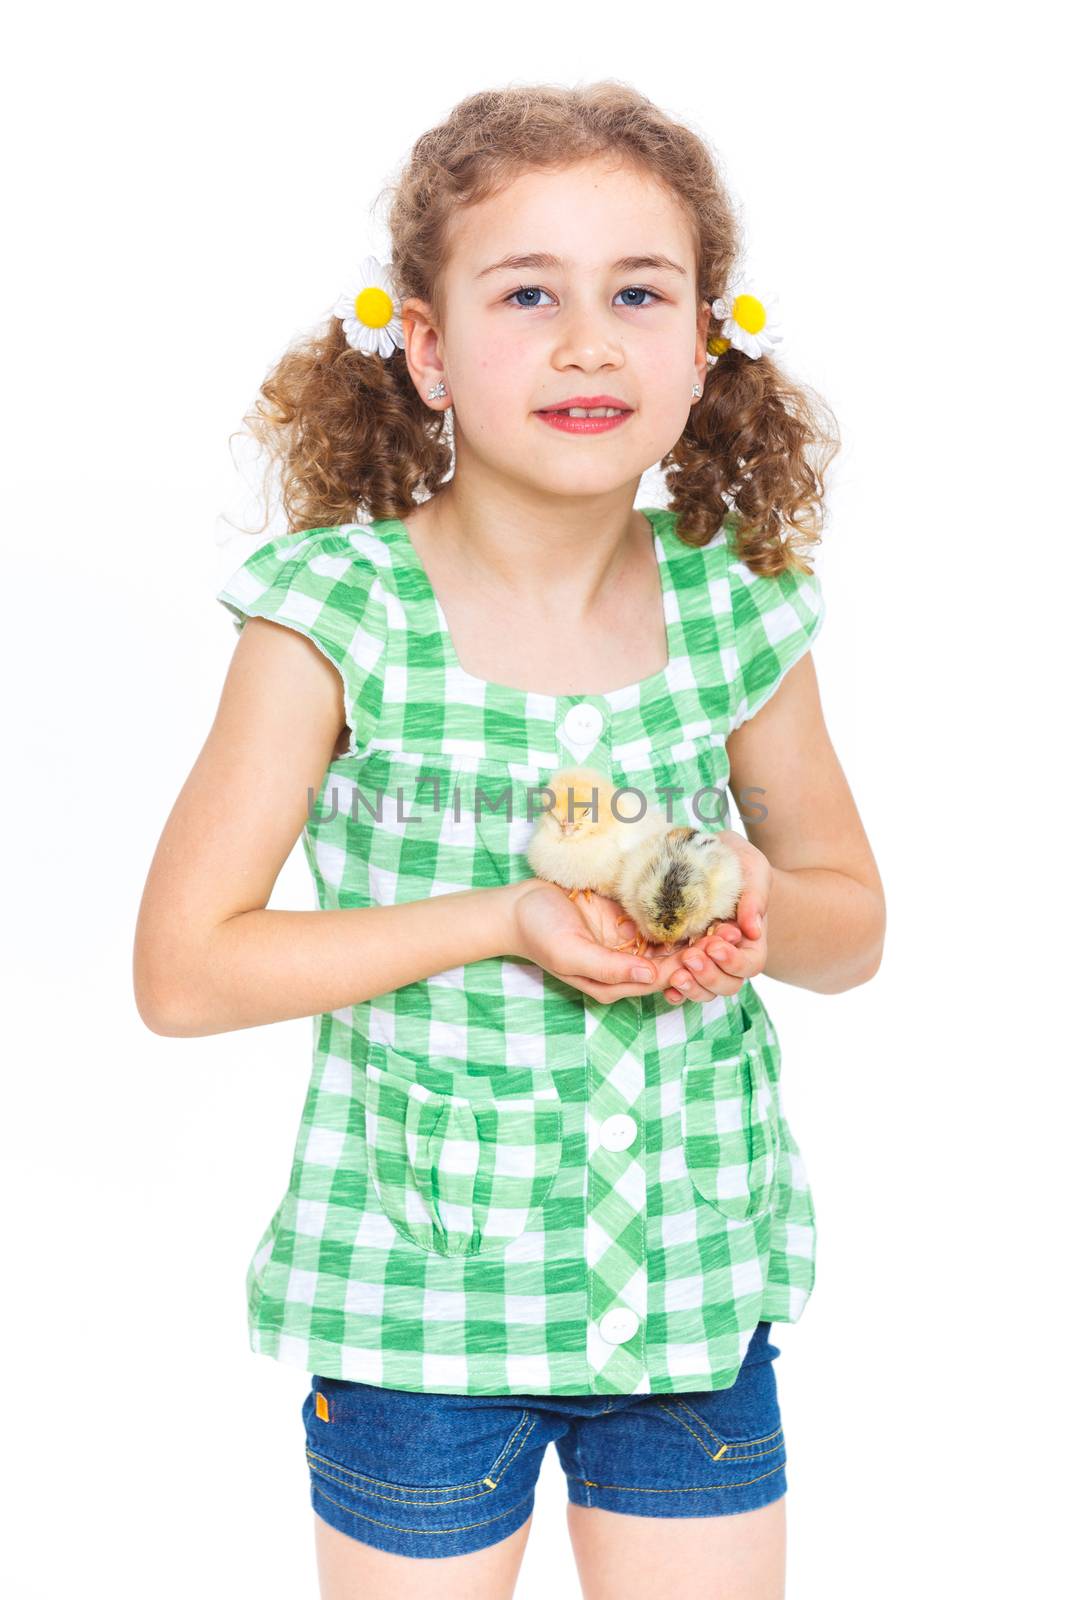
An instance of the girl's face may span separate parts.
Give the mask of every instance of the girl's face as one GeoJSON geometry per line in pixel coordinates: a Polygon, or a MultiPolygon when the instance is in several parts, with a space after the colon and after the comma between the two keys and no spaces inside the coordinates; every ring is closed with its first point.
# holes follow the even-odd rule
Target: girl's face
{"type": "Polygon", "coordinates": [[[706,380],[706,341],[711,309],[697,297],[695,249],[691,224],[675,197],[650,178],[600,160],[551,173],[526,172],[491,199],[459,211],[452,225],[444,289],[445,322],[436,337],[429,328],[409,341],[409,356],[426,393],[442,368],[454,414],[457,467],[471,453],[496,476],[559,495],[593,495],[632,485],[676,444],[694,404],[693,383],[706,380]],[[610,396],[631,412],[620,425],[597,433],[566,432],[547,423],[538,412],[579,397],[610,396]]]}

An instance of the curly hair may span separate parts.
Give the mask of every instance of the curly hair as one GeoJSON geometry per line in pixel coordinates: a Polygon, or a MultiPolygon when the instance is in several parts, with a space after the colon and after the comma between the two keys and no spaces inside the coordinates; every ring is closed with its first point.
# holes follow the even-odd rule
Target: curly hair
{"type": "MultiPolygon", "coordinates": [[[[458,103],[442,123],[419,136],[396,182],[379,193],[389,196],[390,273],[397,296],[422,298],[443,325],[440,285],[447,259],[449,222],[457,209],[489,198],[526,170],[551,171],[598,157],[624,162],[672,192],[691,221],[697,248],[697,298],[712,302],[732,280],[741,232],[716,163],[703,139],[630,86],[607,80],[584,86],[511,86],[474,93],[458,103]]],[[[252,411],[242,419],[277,469],[284,513],[293,530],[404,515],[440,488],[455,464],[446,413],[427,407],[411,378],[403,349],[384,359],[351,349],[337,317],[289,347],[264,380],[252,411]]],[[[702,399],[692,407],[682,435],[661,463],[679,538],[696,548],[707,544],[729,517],[739,555],[754,573],[770,576],[786,569],[811,570],[804,561],[821,534],[825,469],[841,444],[833,415],[811,390],[789,380],[768,352],[755,360],[731,347],[709,368],[702,399]]],[[[723,327],[712,315],[709,340],[723,327]]]]}

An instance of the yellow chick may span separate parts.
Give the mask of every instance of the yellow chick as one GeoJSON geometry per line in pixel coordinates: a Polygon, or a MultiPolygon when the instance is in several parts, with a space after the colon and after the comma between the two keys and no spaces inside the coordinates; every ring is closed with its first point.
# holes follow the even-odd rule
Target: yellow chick
{"type": "Polygon", "coordinates": [[[611,801],[617,789],[608,776],[592,767],[561,768],[547,781],[555,802],[539,819],[527,851],[527,859],[535,874],[568,890],[572,901],[579,892],[596,892],[613,899],[622,861],[645,839],[663,831],[664,818],[650,811],[643,819],[633,816],[641,801],[635,794],[620,794],[613,809],[611,801]]]}
{"type": "Polygon", "coordinates": [[[743,885],[742,865],[734,851],[715,834],[686,825],[661,829],[624,856],[614,895],[638,928],[638,937],[617,948],[632,948],[642,956],[648,942],[671,946],[686,940],[692,945],[714,923],[734,916],[743,885]]]}

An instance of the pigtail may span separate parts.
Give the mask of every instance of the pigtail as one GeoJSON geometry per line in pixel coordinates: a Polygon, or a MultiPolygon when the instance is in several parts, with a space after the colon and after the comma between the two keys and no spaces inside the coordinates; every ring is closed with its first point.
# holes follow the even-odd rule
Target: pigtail
{"type": "Polygon", "coordinates": [[[685,432],[663,464],[680,539],[697,547],[704,545],[730,516],[739,553],[752,572],[767,577],[788,569],[806,571],[823,522],[824,473],[841,445],[835,419],[827,406],[810,389],[790,381],[767,352],[755,359],[732,347],[709,369],[702,400],[693,408],[685,432]]]}
{"type": "MultiPolygon", "coordinates": [[[[600,157],[629,163],[674,194],[693,222],[701,297],[710,305],[735,280],[740,228],[714,155],[696,130],[671,117],[628,84],[605,80],[572,88],[553,85],[509,86],[468,95],[438,125],[421,133],[389,194],[388,255],[398,305],[410,296],[424,302],[442,327],[442,281],[449,257],[450,230],[459,211],[498,192],[522,172],[600,157]]],[[[453,469],[453,411],[428,407],[411,382],[403,349],[384,359],[350,349],[338,319],[290,349],[271,371],[245,424],[275,462],[287,524],[292,530],[403,515],[439,489],[453,469]]],[[[702,548],[730,518],[741,556],[757,575],[801,568],[820,527],[824,470],[840,445],[832,415],[815,394],[788,380],[767,352],[755,359],[731,347],[708,372],[702,399],[690,409],[683,435],[662,462],[679,539],[702,548]]],[[[712,317],[711,335],[722,329],[712,317]]]]}
{"type": "Polygon", "coordinates": [[[424,493],[435,493],[452,467],[452,449],[447,436],[449,415],[426,405],[411,379],[403,350],[395,350],[388,358],[363,354],[348,345],[339,319],[332,316],[326,326],[290,346],[263,382],[255,404],[243,421],[270,461],[287,527],[293,531],[403,515],[424,493]]]}

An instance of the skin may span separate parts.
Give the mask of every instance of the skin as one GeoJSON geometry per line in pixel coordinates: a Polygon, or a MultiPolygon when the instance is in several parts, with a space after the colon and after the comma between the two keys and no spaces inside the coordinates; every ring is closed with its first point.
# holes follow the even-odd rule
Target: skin
{"type": "Polygon", "coordinates": [[[441,379],[448,393],[426,404],[454,410],[455,476],[431,501],[406,515],[405,523],[445,612],[457,654],[472,674],[547,693],[598,692],[660,670],[667,654],[659,602],[659,578],[645,520],[633,508],[642,473],[674,447],[707,376],[706,340],[711,308],[697,298],[695,247],[688,221],[671,194],[627,169],[593,164],[553,174],[526,173],[496,197],[461,212],[452,224],[449,261],[444,277],[445,321],[437,327],[427,302],[409,298],[401,308],[408,368],[423,396],[441,379]],[[567,436],[545,424],[536,411],[577,394],[615,394],[634,410],[624,425],[598,437],[567,436]],[[523,267],[481,274],[504,256],[536,250],[568,261],[567,268],[523,267]],[[611,261],[660,253],[683,268],[612,269],[611,261]]]}
{"type": "MultiPolygon", "coordinates": [[[[441,381],[447,393],[427,405],[453,408],[457,467],[452,484],[404,520],[449,622],[456,653],[474,675],[548,693],[595,692],[659,671],[667,654],[657,635],[656,659],[633,655],[653,635],[647,625],[629,629],[626,596],[636,596],[636,615],[657,617],[659,574],[634,566],[635,541],[647,553],[647,526],[632,510],[641,475],[671,449],[682,430],[694,383],[705,384],[709,307],[696,294],[696,254],[687,218],[670,192],[624,166],[592,161],[555,173],[524,173],[499,195],[462,211],[453,226],[440,324],[425,300],[408,299],[401,310],[409,370],[424,396],[441,381]],[[588,440],[557,434],[534,414],[539,407],[585,392],[614,394],[636,409],[623,428],[588,440]],[[564,267],[523,266],[484,275],[484,269],[510,255],[535,251],[560,257],[564,267]],[[685,268],[682,274],[660,267],[620,273],[608,263],[655,252],[685,268]],[[602,682],[608,640],[622,648],[602,682]]],[[[759,844],[730,829],[723,832],[741,858],[745,885],[736,916],[683,955],[652,946],[657,985],[673,1003],[734,992],[762,970],[791,983],[803,964],[809,986],[833,993],[872,976],[881,959],[885,907],[877,866],[823,721],[811,656],[803,657],[761,713],[728,739],[733,797],[757,787],[769,817],[757,825],[759,844]],[[820,871],[826,943],[838,928],[851,942],[835,945],[836,962],[793,935],[789,958],[770,968],[767,932],[772,891],[802,909],[761,845],[777,840],[779,865],[820,871]],[[818,799],[798,838],[797,800],[803,791],[818,799]],[[762,717],[763,738],[750,731],[762,717]]],[[[607,984],[590,993],[613,998],[607,984]]]]}
{"type": "MultiPolygon", "coordinates": [[[[425,302],[405,302],[404,329],[410,370],[424,395],[441,379],[448,390],[437,406],[455,406],[456,484],[406,521],[446,615],[459,657],[475,675],[563,694],[530,657],[486,643],[485,614],[505,617],[511,634],[537,641],[542,657],[575,665],[575,640],[595,621],[630,548],[633,503],[641,473],[670,449],[683,427],[692,383],[705,381],[706,312],[698,310],[686,224],[670,197],[629,172],[584,167],[553,175],[527,174],[499,197],[461,214],[446,280],[447,318],[438,330],[425,302]],[[614,433],[581,441],[552,432],[531,413],[542,405],[586,392],[613,394],[639,409],[614,433]],[[649,311],[616,299],[622,279],[604,264],[649,248],[685,263],[690,277],[644,268],[635,281],[666,296],[649,311]],[[480,278],[481,267],[513,251],[548,251],[576,263],[571,271],[521,269],[480,278]],[[521,311],[504,300],[527,281],[540,291],[514,297],[536,308],[521,311]],[[560,618],[558,652],[545,633],[560,618]],[[541,603],[523,615],[530,593],[541,603]]],[[[761,1510],[732,1516],[663,1521],[568,1505],[568,1526],[586,1600],[626,1600],[665,1584],[679,1600],[705,1598],[712,1573],[718,1595],[757,1600],[784,1594],[785,1496],[761,1510]]],[[[808,656],[773,697],[764,740],[741,728],[730,739],[733,796],[755,782],[792,814],[763,797],[782,851],[815,855],[832,876],[849,866],[861,889],[856,922],[868,960],[879,922],[877,870],[841,777],[836,783],[808,656]],[[782,781],[806,767],[806,785],[830,805],[819,815],[819,837],[798,841],[800,796],[782,781]],[[799,724],[820,736],[799,764],[793,708],[799,724]]],[[[652,948],[658,986],[675,1003],[733,993],[768,965],[768,920],[776,872],[765,852],[733,830],[725,831],[745,870],[737,918],[681,955],[652,948]]],[[[497,1595],[512,1593],[528,1525],[495,1550],[459,1560],[438,1594],[497,1595]]],[[[598,895],[563,905],[551,886],[534,885],[519,906],[528,927],[541,917],[561,924],[578,912],[599,941],[611,943],[620,907],[598,895]]],[[[342,1581],[324,1594],[340,1596],[365,1566],[330,1539],[342,1581]]],[[[396,1596],[428,1592],[421,1571],[407,1572],[412,1585],[389,1590],[396,1596]]],[[[639,677],[631,651],[609,685],[639,677]]],[[[589,688],[602,653],[574,681],[589,688]]],[[[614,605],[614,637],[626,637],[614,605]]],[[[611,985],[588,991],[610,1000],[611,985]]]]}
{"type": "MultiPolygon", "coordinates": [[[[732,993],[758,972],[829,994],[869,980],[881,962],[886,906],[874,857],[823,720],[810,652],[790,672],[767,704],[728,739],[732,789],[746,832],[724,834],[739,854],[745,885],[736,920],[683,954],[653,950],[651,963],[613,951],[621,907],[597,895],[587,902],[536,880],[393,906],[302,912],[268,909],[273,884],[304,827],[307,788],[317,792],[345,728],[340,676],[311,643],[290,628],[251,618],[237,642],[212,728],[167,821],[145,884],[134,946],[134,995],[145,1025],[166,1036],[195,1036],[337,1009],[492,953],[532,959],[582,992],[607,1001],[659,990],[677,1004],[732,993]],[[747,807],[754,789],[766,817],[747,807]]],[[[456,471],[448,486],[405,520],[445,612],[458,656],[474,675],[554,694],[601,691],[658,672],[666,658],[658,576],[645,522],[633,509],[641,474],[670,450],[684,426],[693,383],[704,383],[707,312],[695,293],[695,252],[686,217],[671,195],[626,169],[595,164],[520,177],[505,193],[457,216],[441,327],[421,301],[403,306],[408,367],[423,396],[442,378],[455,413],[456,471]],[[636,408],[625,426],[601,436],[572,437],[546,427],[535,409],[577,393],[615,393],[636,408]],[[537,250],[561,256],[568,266],[478,277],[479,268],[509,252],[537,250]],[[617,257],[656,250],[686,269],[612,270],[617,257]],[[631,285],[663,293],[647,310],[619,293],[631,285]],[[506,295],[530,284],[545,291],[507,304],[506,295]]],[[[569,1505],[568,1525],[585,1600],[642,1600],[666,1584],[674,1600],[777,1600],[784,1592],[785,1497],[758,1511],[712,1518],[651,1519],[569,1505]]],[[[488,1550],[437,1562],[388,1556],[314,1520],[323,1600],[511,1596],[530,1525],[488,1550]]]]}

